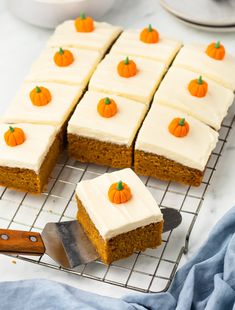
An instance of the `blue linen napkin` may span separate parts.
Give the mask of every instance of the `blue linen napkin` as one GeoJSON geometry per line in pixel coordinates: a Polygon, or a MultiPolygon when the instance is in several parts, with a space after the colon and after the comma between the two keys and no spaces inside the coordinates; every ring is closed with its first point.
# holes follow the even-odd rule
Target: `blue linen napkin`
{"type": "Polygon", "coordinates": [[[145,309],[158,310],[200,310],[204,309],[209,310],[235,310],[235,206],[215,225],[208,239],[193,258],[178,271],[172,284],[168,292],[152,294],[132,294],[120,299],[101,296],[80,290],[61,283],[45,280],[31,280],[12,282],[4,282],[0,283],[0,309],[8,310],[41,310],[52,309],[60,310],[64,309],[69,310],[77,309],[82,310],[141,310],[145,309]]]}

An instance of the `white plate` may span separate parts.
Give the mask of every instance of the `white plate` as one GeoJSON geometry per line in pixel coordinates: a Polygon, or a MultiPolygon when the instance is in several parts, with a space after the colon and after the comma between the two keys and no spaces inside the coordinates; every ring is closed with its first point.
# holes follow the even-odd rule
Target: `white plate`
{"type": "Polygon", "coordinates": [[[217,32],[224,33],[235,32],[235,25],[226,27],[207,26],[206,26],[195,23],[189,22],[183,19],[176,16],[173,16],[178,19],[177,20],[186,25],[190,27],[205,31],[212,32],[217,32]]]}
{"type": "Polygon", "coordinates": [[[186,21],[206,26],[215,26],[219,27],[224,26],[235,26],[235,0],[160,0],[161,5],[168,11],[172,14],[186,21]]]}

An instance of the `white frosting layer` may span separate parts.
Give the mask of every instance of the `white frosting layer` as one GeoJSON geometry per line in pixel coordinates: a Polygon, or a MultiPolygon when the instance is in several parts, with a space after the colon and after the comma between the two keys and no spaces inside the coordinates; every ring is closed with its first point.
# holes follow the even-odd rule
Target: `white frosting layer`
{"type": "Polygon", "coordinates": [[[66,85],[54,83],[43,82],[38,85],[45,87],[50,91],[52,99],[47,105],[43,106],[37,106],[33,105],[30,99],[29,95],[32,89],[34,89],[37,84],[33,83],[24,83],[9,107],[3,117],[3,122],[15,123],[24,122],[29,123],[33,123],[48,124],[60,126],[64,123],[75,106],[82,94],[82,87],[78,85],[66,85]]]}
{"type": "Polygon", "coordinates": [[[139,178],[130,168],[108,173],[107,173],[91,180],[82,181],[77,185],[76,194],[81,201],[89,216],[104,240],[107,240],[120,234],[154,223],[162,221],[163,217],[161,212],[157,204],[152,195],[139,178]],[[128,202],[121,204],[114,204],[109,201],[108,194],[109,187],[114,183],[121,180],[130,187],[132,193],[132,197],[128,202]]]}
{"type": "Polygon", "coordinates": [[[6,144],[4,138],[4,133],[9,129],[9,125],[5,124],[0,124],[0,166],[3,166],[15,168],[24,168],[28,169],[33,170],[38,173],[43,162],[51,146],[54,141],[59,129],[60,128],[48,125],[36,125],[32,124],[18,123],[16,127],[20,128],[25,132],[26,139],[24,143],[15,147],[11,147],[6,144]]]}
{"type": "Polygon", "coordinates": [[[108,94],[88,91],[81,100],[69,122],[68,128],[68,132],[77,135],[96,139],[101,141],[130,146],[134,139],[137,131],[147,111],[147,107],[141,103],[118,96],[114,95],[110,96],[117,104],[118,112],[111,118],[101,117],[97,111],[97,105],[100,99],[107,97],[108,94]]]}
{"type": "Polygon", "coordinates": [[[226,52],[226,54],[223,60],[216,60],[208,56],[205,52],[207,46],[198,45],[186,45],[181,49],[176,58],[173,65],[188,69],[197,72],[205,77],[211,78],[226,87],[234,91],[235,89],[235,57],[234,57],[226,52]]]}
{"type": "Polygon", "coordinates": [[[208,84],[208,91],[205,97],[199,98],[191,95],[188,89],[188,85],[190,81],[199,78],[198,74],[195,72],[172,66],[169,70],[156,93],[153,102],[156,102],[176,108],[191,115],[218,130],[220,127],[224,117],[226,116],[228,108],[232,105],[234,98],[233,92],[217,83],[207,78],[203,78],[208,84]]]}
{"type": "Polygon", "coordinates": [[[74,24],[74,20],[68,20],[63,23],[57,27],[54,33],[50,38],[47,44],[48,46],[53,47],[67,46],[68,47],[76,47],[88,49],[98,50],[102,54],[104,54],[111,44],[116,38],[122,30],[119,26],[114,26],[110,24],[102,22],[94,22],[95,29],[91,32],[85,33],[77,32],[74,24]]]}
{"type": "Polygon", "coordinates": [[[139,39],[140,35],[141,29],[135,30],[137,29],[130,29],[124,31],[120,36],[112,47],[111,52],[118,53],[125,55],[137,56],[144,57],[164,62],[168,66],[172,61],[174,57],[182,45],[181,42],[163,37],[160,36],[159,41],[153,44],[146,44],[139,39]]]}
{"type": "Polygon", "coordinates": [[[101,54],[97,51],[93,51],[75,48],[69,48],[74,57],[74,61],[71,65],[64,67],[60,67],[55,64],[53,59],[55,54],[58,50],[58,48],[46,48],[32,66],[30,72],[26,77],[26,81],[39,82],[45,81],[48,82],[55,82],[67,84],[81,85],[85,87],[87,84],[89,79],[96,67],[101,58],[101,54]]]}
{"type": "Polygon", "coordinates": [[[215,147],[218,140],[218,133],[210,127],[190,116],[177,110],[160,105],[155,103],[151,108],[141,128],[136,141],[135,149],[162,156],[188,167],[194,168],[203,171],[206,165],[212,151],[215,147]],[[190,128],[188,135],[181,138],[176,137],[169,132],[168,127],[171,121],[176,117],[185,118],[189,124],[190,128]]]}
{"type": "Polygon", "coordinates": [[[125,78],[120,76],[117,71],[117,67],[120,61],[124,60],[124,56],[116,54],[108,54],[101,62],[98,66],[91,79],[89,85],[89,90],[100,91],[116,94],[125,97],[138,101],[142,102],[148,105],[149,104],[156,89],[162,78],[162,77],[166,70],[166,66],[162,63],[157,61],[146,59],[139,57],[130,57],[136,63],[138,71],[136,75],[129,78],[125,78]]]}

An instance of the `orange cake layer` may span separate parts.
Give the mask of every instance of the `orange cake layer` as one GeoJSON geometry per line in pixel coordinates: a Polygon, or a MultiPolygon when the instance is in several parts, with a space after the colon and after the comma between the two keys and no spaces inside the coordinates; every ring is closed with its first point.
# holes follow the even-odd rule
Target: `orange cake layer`
{"type": "Polygon", "coordinates": [[[77,216],[79,222],[83,227],[87,235],[95,247],[101,258],[104,263],[109,264],[116,260],[118,260],[129,256],[135,251],[143,251],[147,248],[154,248],[161,244],[161,236],[163,228],[163,221],[155,223],[142,227],[136,229],[116,236],[106,241],[102,238],[78,197],[76,197],[79,210],[77,216]]]}
{"type": "Polygon", "coordinates": [[[19,168],[15,168],[4,166],[0,166],[0,185],[3,186],[13,188],[19,190],[33,193],[38,194],[42,192],[44,187],[47,183],[50,175],[55,165],[61,150],[61,139],[57,136],[54,141],[49,150],[41,166],[39,173],[29,169],[19,168]]]}
{"type": "Polygon", "coordinates": [[[135,150],[134,159],[134,168],[135,172],[142,175],[151,176],[160,179],[168,181],[173,181],[189,185],[199,186],[201,184],[204,172],[193,168],[188,167],[171,160],[159,155],[146,152],[138,150],[135,150]]]}
{"type": "Polygon", "coordinates": [[[125,145],[121,145],[89,138],[84,137],[73,134],[68,134],[68,142],[69,156],[73,158],[82,162],[86,162],[109,166],[116,168],[132,167],[132,157],[133,147],[132,145],[129,147],[125,145]]]}

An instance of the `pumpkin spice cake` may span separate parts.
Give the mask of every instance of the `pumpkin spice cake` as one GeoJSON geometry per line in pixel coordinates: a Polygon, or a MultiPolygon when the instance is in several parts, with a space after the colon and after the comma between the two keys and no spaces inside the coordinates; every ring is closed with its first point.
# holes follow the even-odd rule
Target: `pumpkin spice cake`
{"type": "Polygon", "coordinates": [[[143,123],[136,140],[134,160],[134,169],[136,173],[154,177],[164,180],[171,181],[197,186],[201,184],[205,168],[210,155],[215,147],[218,140],[218,133],[210,127],[181,111],[174,109],[155,103],[151,108],[143,123]]]}
{"type": "Polygon", "coordinates": [[[177,55],[173,64],[175,66],[180,67],[191,70],[198,73],[199,75],[203,75],[204,78],[209,78],[230,89],[235,92],[235,57],[228,53],[220,42],[214,42],[207,46],[203,45],[191,44],[186,44],[180,51],[177,55]]]}
{"type": "Polygon", "coordinates": [[[110,96],[106,93],[88,91],[81,100],[68,124],[68,143],[69,155],[76,160],[110,166],[118,168],[131,167],[133,154],[133,145],[134,139],[138,130],[147,111],[147,107],[141,103],[115,95],[110,96]]]}
{"type": "Polygon", "coordinates": [[[83,87],[76,85],[66,85],[49,82],[42,82],[37,85],[35,82],[26,83],[25,81],[3,116],[3,121],[7,123],[20,123],[24,122],[28,123],[45,124],[59,126],[63,126],[66,122],[70,114],[71,114],[83,92],[83,87]]]}
{"type": "Polygon", "coordinates": [[[132,56],[137,56],[159,61],[169,66],[180,48],[182,44],[178,41],[166,38],[161,36],[156,29],[155,30],[150,24],[148,27],[142,30],[138,29],[130,29],[123,31],[120,36],[114,44],[110,52],[115,53],[132,56]]]}
{"type": "Polygon", "coordinates": [[[104,174],[91,180],[87,180],[79,182],[76,189],[76,197],[78,205],[78,213],[77,217],[84,230],[96,249],[104,263],[109,264],[114,261],[129,256],[135,251],[143,251],[147,248],[154,248],[161,244],[161,237],[163,226],[163,216],[157,204],[152,195],[139,178],[130,168],[104,174]]]}
{"type": "Polygon", "coordinates": [[[103,22],[96,22],[92,20],[92,18],[88,17],[82,14],[75,20],[68,20],[58,26],[57,27],[54,33],[50,38],[46,46],[53,47],[58,47],[62,46],[67,47],[76,47],[93,50],[99,51],[102,56],[105,53],[112,43],[118,36],[122,30],[121,27],[116,26],[103,22]]]}
{"type": "Polygon", "coordinates": [[[162,104],[182,111],[196,118],[217,130],[219,129],[223,120],[227,113],[228,109],[232,104],[234,99],[234,95],[232,91],[227,88],[208,78],[205,78],[192,71],[177,67],[172,66],[167,73],[153,99],[153,103],[162,104]]]}
{"type": "Polygon", "coordinates": [[[143,103],[149,105],[154,93],[160,82],[167,68],[165,64],[160,62],[140,57],[132,57],[128,58],[118,54],[111,53],[106,55],[104,59],[100,62],[89,83],[89,90],[104,92],[111,94],[115,94],[124,97],[138,101],[143,103]]]}
{"type": "Polygon", "coordinates": [[[51,172],[55,165],[60,153],[61,145],[60,147],[61,142],[58,136],[58,128],[48,125],[41,125],[21,123],[16,125],[0,124],[0,185],[3,186],[33,193],[41,193],[44,187],[47,183],[51,172]]]}
{"type": "Polygon", "coordinates": [[[26,77],[26,82],[54,82],[66,84],[76,85],[80,85],[85,88],[90,78],[101,58],[101,54],[97,51],[86,50],[77,48],[71,48],[67,49],[61,47],[57,48],[46,48],[39,57],[33,64],[29,73],[26,77]]]}

